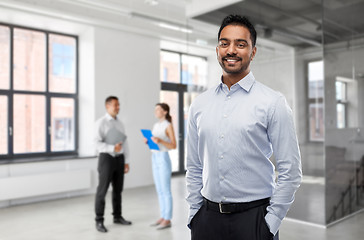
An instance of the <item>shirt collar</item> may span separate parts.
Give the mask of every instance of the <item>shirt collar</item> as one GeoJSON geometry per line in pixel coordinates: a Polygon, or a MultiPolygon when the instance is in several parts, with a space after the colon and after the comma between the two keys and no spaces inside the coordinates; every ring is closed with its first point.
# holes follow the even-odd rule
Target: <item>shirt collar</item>
{"type": "Polygon", "coordinates": [[[108,121],[113,120],[116,120],[117,118],[116,116],[116,119],[115,119],[108,113],[106,113],[105,116],[108,121]]]}
{"type": "Polygon", "coordinates": [[[238,83],[245,91],[250,92],[251,89],[255,82],[255,78],[252,72],[250,71],[248,75],[246,75],[243,79],[238,82],[238,83]]]}
{"type": "MultiPolygon", "coordinates": [[[[245,77],[238,82],[236,84],[240,86],[242,88],[247,92],[251,92],[250,91],[255,82],[255,78],[252,72],[250,71],[245,77]]],[[[219,92],[217,91],[222,90],[224,83],[222,82],[222,78],[221,76],[220,84],[216,87],[215,92],[219,92]]]]}

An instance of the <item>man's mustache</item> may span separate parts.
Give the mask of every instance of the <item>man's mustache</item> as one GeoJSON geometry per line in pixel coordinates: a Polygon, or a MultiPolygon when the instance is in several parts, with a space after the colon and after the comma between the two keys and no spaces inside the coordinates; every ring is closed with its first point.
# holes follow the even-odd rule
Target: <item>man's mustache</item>
{"type": "Polygon", "coordinates": [[[222,60],[234,59],[235,60],[242,60],[242,58],[234,56],[229,55],[224,57],[223,56],[222,60]]]}

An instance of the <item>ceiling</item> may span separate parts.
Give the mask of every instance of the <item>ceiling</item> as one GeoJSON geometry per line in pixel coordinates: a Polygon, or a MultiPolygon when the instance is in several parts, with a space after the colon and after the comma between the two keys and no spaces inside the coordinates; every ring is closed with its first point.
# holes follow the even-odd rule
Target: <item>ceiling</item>
{"type": "Polygon", "coordinates": [[[230,14],[238,14],[247,16],[255,25],[258,33],[258,37],[267,39],[297,48],[320,47],[322,43],[322,35],[326,44],[364,37],[364,0],[324,0],[324,9],[322,5],[322,0],[201,0],[0,0],[0,14],[5,13],[3,9],[15,9],[82,23],[106,27],[116,28],[158,37],[167,40],[185,42],[203,46],[216,46],[217,39],[217,32],[223,18],[230,14]],[[199,4],[200,9],[194,14],[188,14],[188,8],[195,4],[199,4]],[[322,13],[326,17],[322,23],[322,13]]]}
{"type": "Polygon", "coordinates": [[[298,48],[305,48],[315,46],[321,46],[322,42],[323,30],[325,43],[330,43],[364,37],[364,20],[363,16],[364,10],[364,0],[324,0],[324,9],[320,0],[244,0],[194,17],[194,19],[219,25],[224,17],[229,14],[238,14],[247,16],[255,25],[258,33],[258,37],[262,37],[298,48]],[[324,14],[324,21],[322,21],[322,14],[324,14]]]}

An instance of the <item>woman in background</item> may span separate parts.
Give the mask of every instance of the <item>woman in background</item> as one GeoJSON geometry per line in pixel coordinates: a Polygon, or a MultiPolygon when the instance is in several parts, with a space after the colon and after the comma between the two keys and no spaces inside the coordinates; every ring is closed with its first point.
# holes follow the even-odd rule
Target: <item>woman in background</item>
{"type": "MultiPolygon", "coordinates": [[[[160,150],[152,150],[152,164],[153,174],[156,190],[158,195],[160,211],[160,218],[151,226],[158,226],[158,230],[165,229],[171,227],[172,209],[173,209],[171,189],[171,173],[172,171],[171,162],[168,151],[176,148],[176,141],[170,113],[170,109],[168,105],[164,103],[157,103],[155,109],[155,116],[159,121],[154,124],[152,131],[152,141],[158,144],[160,150]]],[[[144,143],[147,143],[146,138],[144,143]]]]}

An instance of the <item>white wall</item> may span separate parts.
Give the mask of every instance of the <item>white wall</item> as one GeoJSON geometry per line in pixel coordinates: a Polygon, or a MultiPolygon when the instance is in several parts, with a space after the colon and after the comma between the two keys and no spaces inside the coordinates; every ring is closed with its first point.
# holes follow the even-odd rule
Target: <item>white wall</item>
{"type": "MultiPolygon", "coordinates": [[[[94,193],[97,185],[97,159],[94,155],[93,137],[94,121],[105,113],[104,101],[107,96],[112,94],[118,96],[121,103],[120,116],[126,127],[131,153],[131,168],[125,179],[125,188],[149,185],[153,184],[149,151],[142,141],[142,136],[139,128],[150,128],[154,122],[154,105],[158,102],[160,86],[159,77],[159,40],[153,38],[121,31],[95,27],[18,11],[0,8],[0,21],[6,23],[77,35],[79,39],[79,151],[80,155],[89,157],[78,159],[69,159],[57,161],[45,161],[28,163],[6,164],[0,164],[0,181],[11,178],[41,175],[45,173],[66,173],[70,171],[79,170],[91,171],[90,188],[76,191],[23,198],[12,199],[0,201],[0,207],[80,195],[94,193]]],[[[9,185],[3,191],[10,191],[15,186],[9,185]]]]}
{"type": "Polygon", "coordinates": [[[94,42],[95,32],[93,27],[89,27],[82,31],[79,35],[79,95],[79,154],[82,156],[87,156],[94,155],[93,147],[93,140],[90,136],[90,131],[93,127],[95,116],[95,51],[94,42]]]}
{"type": "MultiPolygon", "coordinates": [[[[12,199],[0,201],[0,207],[5,207],[15,205],[41,201],[90,194],[95,192],[97,181],[97,174],[96,170],[97,162],[97,158],[87,158],[83,159],[73,159],[57,161],[48,161],[28,163],[10,164],[6,164],[0,165],[0,184],[1,192],[6,192],[6,195],[12,195],[13,187],[21,185],[21,180],[28,189],[24,189],[24,195],[29,196],[25,198],[17,197],[12,199]],[[78,191],[65,191],[61,190],[57,193],[57,189],[65,189],[63,186],[59,188],[58,184],[63,184],[59,182],[54,182],[46,174],[55,174],[64,175],[66,178],[71,172],[80,171],[90,172],[90,178],[86,180],[88,181],[91,187],[77,190],[78,191]],[[41,185],[27,185],[35,178],[43,183],[41,185]],[[33,190],[36,192],[53,192],[53,194],[43,195],[32,195],[33,190]],[[4,186],[3,182],[10,183],[9,185],[4,186]],[[43,182],[40,177],[44,176],[43,182]]],[[[78,184],[76,178],[73,184],[78,184]]],[[[80,179],[79,181],[85,182],[85,179],[80,179]]],[[[72,189],[72,183],[68,186],[72,189]]],[[[20,192],[17,188],[15,191],[20,192]]]]}
{"type": "Polygon", "coordinates": [[[155,105],[159,100],[160,82],[159,75],[159,40],[147,37],[106,29],[96,28],[95,33],[95,77],[96,81],[95,86],[96,118],[100,117],[104,115],[105,111],[104,104],[105,98],[109,95],[115,95],[119,98],[120,104],[120,111],[119,116],[125,125],[129,143],[131,156],[130,167],[130,173],[126,174],[125,187],[132,187],[148,185],[153,183],[151,172],[150,152],[143,142],[140,128],[151,128],[155,121],[154,114],[154,109],[155,105]]]}

